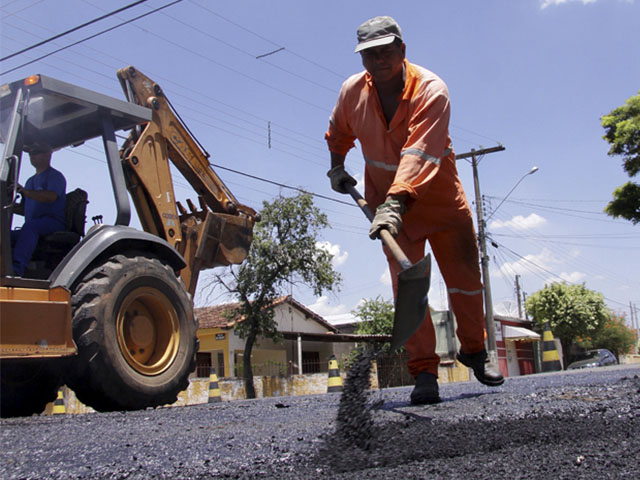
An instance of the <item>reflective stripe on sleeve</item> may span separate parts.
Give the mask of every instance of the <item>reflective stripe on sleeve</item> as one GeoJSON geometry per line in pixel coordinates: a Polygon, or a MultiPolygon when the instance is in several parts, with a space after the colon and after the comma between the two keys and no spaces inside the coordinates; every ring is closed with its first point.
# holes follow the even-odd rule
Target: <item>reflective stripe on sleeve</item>
{"type": "MultiPolygon", "coordinates": [[[[421,150],[413,148],[405,150],[401,153],[401,157],[407,154],[413,154],[418,156],[439,166],[441,163],[441,159],[427,154],[421,150]]],[[[374,167],[389,171],[397,171],[399,165],[394,165],[369,159],[365,155],[364,159],[367,164],[374,167]]],[[[447,156],[451,153],[452,149],[446,149],[443,155],[443,158],[447,156]]]]}
{"type": "Polygon", "coordinates": [[[367,164],[377,168],[383,169],[389,171],[397,171],[398,167],[398,165],[387,164],[387,163],[371,160],[366,157],[364,157],[364,159],[367,164]]]}
{"type": "Polygon", "coordinates": [[[481,289],[473,291],[468,291],[456,288],[450,288],[446,291],[451,294],[455,293],[459,293],[465,295],[471,296],[483,293],[483,289],[481,289]]]}
{"type": "MultiPolygon", "coordinates": [[[[421,150],[416,148],[410,148],[405,150],[401,153],[401,157],[405,155],[410,154],[416,155],[425,160],[433,163],[439,166],[441,163],[441,158],[436,157],[432,156],[421,150]]],[[[442,157],[446,157],[451,153],[451,149],[446,149],[444,152],[442,157]]]]}

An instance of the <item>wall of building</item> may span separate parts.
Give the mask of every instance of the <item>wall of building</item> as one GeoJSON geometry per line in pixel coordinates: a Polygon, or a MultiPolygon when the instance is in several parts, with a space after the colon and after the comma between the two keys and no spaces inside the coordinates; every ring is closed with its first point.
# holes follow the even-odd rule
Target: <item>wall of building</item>
{"type": "MultiPolygon", "coordinates": [[[[212,354],[211,363],[218,372],[222,371],[217,364],[217,352],[224,352],[224,377],[233,377],[241,371],[245,344],[245,340],[240,338],[233,329],[212,328],[212,329],[198,329],[198,336],[200,340],[200,352],[208,352],[212,354]]],[[[257,367],[253,374],[276,375],[285,373],[298,372],[298,351],[297,340],[283,340],[279,342],[275,342],[270,339],[259,338],[252,350],[252,365],[257,367]]],[[[287,303],[282,303],[274,308],[274,318],[280,332],[328,333],[328,328],[309,316],[300,310],[287,303]]],[[[347,355],[354,348],[355,344],[302,341],[302,350],[305,354],[316,353],[318,361],[319,371],[325,372],[330,355],[342,356],[347,355]]]]}
{"type": "MultiPolygon", "coordinates": [[[[271,376],[254,376],[254,382],[257,398],[325,394],[327,393],[328,379],[328,373],[293,375],[287,377],[271,376]]],[[[176,402],[165,407],[173,407],[208,403],[209,397],[209,379],[192,378],[187,389],[180,393],[176,402]]],[[[439,383],[445,383],[467,381],[471,378],[469,369],[456,362],[449,362],[439,367],[439,383]]],[[[246,399],[243,379],[218,379],[218,385],[221,392],[221,401],[230,401],[246,399]]],[[[68,414],[78,414],[95,413],[93,409],[81,403],[76,397],[73,391],[66,387],[62,387],[66,412],[68,414]]],[[[378,389],[377,371],[374,365],[371,371],[370,382],[370,389],[378,389]]],[[[53,404],[50,403],[42,414],[48,415],[52,414],[53,404]]],[[[341,376],[344,384],[347,375],[341,368],[341,376]]]]}
{"type": "Polygon", "coordinates": [[[229,348],[230,336],[234,333],[230,330],[217,328],[209,329],[198,329],[197,336],[200,342],[199,352],[209,352],[211,355],[211,365],[215,368],[218,375],[223,376],[228,376],[231,371],[230,366],[229,348]],[[222,352],[224,365],[219,365],[217,355],[222,352]]]}
{"type": "Polygon", "coordinates": [[[503,338],[503,326],[507,326],[522,327],[531,329],[531,322],[522,322],[517,319],[509,320],[502,318],[495,321],[495,326],[496,342],[499,366],[501,372],[505,377],[512,376],[518,376],[536,373],[534,353],[533,341],[514,341],[503,338]]]}
{"type": "Polygon", "coordinates": [[[287,303],[279,304],[274,311],[274,319],[278,325],[279,331],[314,333],[325,333],[329,330],[314,319],[307,316],[301,311],[287,303]]]}

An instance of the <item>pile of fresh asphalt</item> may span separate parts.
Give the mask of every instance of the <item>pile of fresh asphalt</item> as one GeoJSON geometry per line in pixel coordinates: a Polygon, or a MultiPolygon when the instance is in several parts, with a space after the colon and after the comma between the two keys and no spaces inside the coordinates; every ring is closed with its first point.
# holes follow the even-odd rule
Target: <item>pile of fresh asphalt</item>
{"type": "MultiPolygon", "coordinates": [[[[376,401],[377,393],[345,386],[347,393],[269,398],[130,412],[0,419],[0,478],[5,479],[264,479],[452,479],[539,478],[570,479],[637,478],[640,453],[640,366],[622,366],[508,378],[503,386],[491,389],[473,381],[440,385],[441,404],[413,406],[409,404],[410,387],[385,389],[381,395],[385,402],[376,401]]],[[[360,382],[367,376],[368,361],[354,364],[352,376],[360,382]]]]}
{"type": "Polygon", "coordinates": [[[636,375],[630,378],[624,377],[612,386],[573,387],[530,394],[524,397],[502,393],[494,400],[490,391],[446,400],[442,405],[411,407],[393,402],[380,409],[380,402],[370,402],[364,379],[369,374],[370,356],[360,356],[347,379],[340,405],[335,432],[324,439],[325,443],[315,460],[315,471],[330,474],[331,478],[388,478],[421,479],[430,476],[437,478],[459,478],[462,473],[476,479],[492,479],[500,477],[523,478],[552,475],[562,478],[619,478],[637,475],[637,460],[640,456],[640,445],[627,439],[635,437],[640,426],[640,378],[636,375]],[[445,411],[456,408],[446,402],[476,402],[483,395],[486,401],[478,413],[477,408],[469,408],[469,415],[456,415],[448,419],[445,411]],[[379,420],[391,412],[402,414],[402,420],[374,422],[373,413],[376,409],[379,420]],[[559,406],[548,410],[551,402],[559,406]]]}

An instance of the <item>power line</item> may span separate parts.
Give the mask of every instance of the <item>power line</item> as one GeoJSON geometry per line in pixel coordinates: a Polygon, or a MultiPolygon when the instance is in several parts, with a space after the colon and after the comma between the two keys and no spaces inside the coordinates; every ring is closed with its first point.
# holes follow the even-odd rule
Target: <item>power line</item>
{"type": "MultiPolygon", "coordinates": [[[[561,238],[594,239],[600,239],[604,238],[609,239],[616,239],[625,240],[640,237],[640,234],[630,233],[626,234],[588,234],[580,235],[570,234],[572,235],[563,234],[535,235],[527,234],[526,238],[546,239],[549,238],[561,238]]],[[[492,233],[493,236],[515,237],[524,238],[522,235],[512,234],[500,234],[492,233]]]]}
{"type": "MultiPolygon", "coordinates": [[[[204,124],[225,132],[253,142],[257,144],[263,144],[262,138],[258,140],[241,135],[235,131],[225,130],[225,129],[200,120],[199,123],[204,124]]],[[[240,112],[246,115],[251,116],[264,122],[265,120],[251,113],[239,109],[216,99],[212,97],[208,98],[229,108],[240,112]]],[[[285,131],[288,131],[303,138],[307,138],[316,142],[316,138],[310,137],[306,135],[279,124],[271,122],[273,126],[277,126],[285,131]]],[[[297,139],[285,134],[279,133],[283,138],[287,138],[295,142],[303,144],[319,150],[323,150],[319,146],[313,145],[307,141],[297,139]]],[[[258,125],[238,116],[217,109],[216,111],[263,129],[262,125],[258,125]]],[[[313,156],[324,159],[317,154],[312,153],[298,147],[282,142],[278,144],[290,147],[294,149],[299,150],[313,156]]],[[[299,155],[296,155],[281,149],[274,149],[288,155],[305,160],[309,160],[299,155]]],[[[194,99],[190,96],[180,95],[180,89],[178,89],[177,95],[189,100],[194,99]]],[[[184,86],[177,84],[169,79],[163,79],[181,88],[185,88],[184,86]]],[[[321,163],[317,162],[311,162],[313,163],[324,166],[325,162],[321,163]]],[[[27,20],[24,20],[33,25],[41,26],[27,20]]],[[[108,77],[98,72],[94,72],[103,76],[108,77]]],[[[217,117],[212,116],[208,116],[209,119],[217,117]]],[[[228,123],[226,120],[219,119],[223,122],[228,123]]],[[[201,101],[198,106],[202,107],[201,101]]],[[[96,60],[95,56],[90,58],[96,60]]],[[[111,56],[115,60],[119,59],[111,56]]],[[[69,60],[64,60],[72,64],[69,60]]],[[[86,71],[86,66],[82,66],[86,71]]],[[[102,62],[103,65],[108,66],[102,62]]],[[[170,16],[169,18],[174,18],[170,16]]]]}
{"type": "MultiPolygon", "coordinates": [[[[521,233],[517,232],[508,226],[507,230],[511,232],[514,237],[524,240],[552,253],[558,257],[565,259],[566,263],[574,268],[579,268],[591,272],[595,271],[595,275],[599,275],[604,276],[605,274],[609,276],[609,282],[613,279],[619,280],[619,274],[604,267],[596,264],[582,257],[578,258],[573,255],[566,249],[558,248],[556,244],[547,240],[539,239],[535,236],[528,233],[521,233]]],[[[493,238],[493,233],[490,237],[493,238]]]]}
{"type": "Polygon", "coordinates": [[[3,72],[0,72],[0,75],[4,75],[12,72],[26,66],[53,55],[57,53],[104,34],[145,17],[169,7],[174,5],[183,1],[184,0],[175,0],[170,3],[128,20],[85,38],[53,51],[23,64],[15,67],[3,72]]]}
{"type": "MultiPolygon", "coordinates": [[[[30,8],[33,6],[43,2],[45,0],[37,0],[30,4],[29,4],[18,10],[10,13],[5,13],[4,15],[5,19],[7,18],[30,8]]],[[[0,7],[4,8],[9,7],[7,6],[22,0],[12,0],[14,1],[7,2],[3,5],[0,7]]]]}
{"type": "Polygon", "coordinates": [[[330,197],[320,194],[315,193],[298,187],[295,187],[260,177],[219,165],[217,165],[210,163],[209,165],[213,167],[248,177],[257,180],[267,183],[279,186],[279,187],[293,190],[309,194],[315,197],[320,198],[342,204],[347,205],[351,207],[357,207],[352,203],[351,203],[330,197]]]}
{"type": "Polygon", "coordinates": [[[33,49],[51,42],[52,41],[74,32],[92,24],[100,21],[121,12],[136,6],[147,1],[148,0],[139,0],[135,2],[92,20],[42,41],[6,56],[0,59],[0,61],[3,61],[33,49]]]}
{"type": "MultiPolygon", "coordinates": [[[[574,209],[564,208],[553,206],[549,206],[530,203],[513,199],[509,199],[511,200],[506,200],[507,203],[511,203],[519,205],[540,208],[554,210],[572,212],[577,213],[581,213],[597,215],[607,215],[601,211],[590,211],[574,209]]],[[[498,200],[501,198],[493,196],[487,195],[485,196],[490,199],[498,200]]]]}
{"type": "MultiPolygon", "coordinates": [[[[266,41],[274,46],[284,48],[284,47],[268,38],[261,35],[248,28],[241,25],[225,17],[202,5],[196,2],[195,5],[215,16],[240,29],[255,36],[260,39],[266,41]]],[[[299,58],[311,64],[332,74],[341,79],[345,79],[345,75],[336,72],[327,67],[309,59],[288,49],[287,48],[286,52],[299,58]]]]}
{"type": "MultiPolygon", "coordinates": [[[[524,261],[545,272],[562,281],[570,284],[575,286],[575,283],[567,281],[567,280],[550,271],[530,260],[525,257],[523,257],[514,251],[510,249],[504,245],[498,244],[501,247],[505,249],[518,258],[524,261]]],[[[604,299],[617,304],[622,305],[626,308],[626,304],[606,297],[603,295],[604,299]]]]}
{"type": "MultiPolygon", "coordinates": [[[[234,22],[222,16],[203,6],[193,3],[211,14],[220,18],[227,22],[264,40],[274,45],[278,45],[278,44],[234,22]]],[[[303,80],[311,83],[326,90],[333,91],[333,89],[318,83],[281,67],[273,64],[269,62],[266,62],[274,68],[278,69],[303,80]]],[[[213,36],[207,32],[201,30],[195,29],[198,31],[205,35],[206,35],[240,52],[253,58],[253,54],[241,49],[230,43],[213,36]]],[[[317,66],[326,70],[330,70],[325,67],[310,60],[300,55],[294,53],[298,57],[317,66]]],[[[184,24],[190,28],[194,29],[193,25],[184,23],[179,20],[174,16],[163,13],[166,16],[174,20],[184,24]]],[[[257,81],[270,88],[274,88],[284,94],[288,96],[288,92],[284,92],[251,77],[247,77],[255,81],[257,81]]],[[[181,45],[178,45],[172,42],[169,42],[181,48],[183,48],[197,55],[198,53],[181,45]]],[[[230,68],[225,65],[221,65],[225,68],[228,68],[238,74],[246,76],[240,72],[230,68]]],[[[458,127],[452,124],[453,127],[459,128],[476,134],[482,136],[482,135],[476,133],[462,127],[458,127]]],[[[38,58],[40,59],[35,59],[30,62],[26,63],[21,66],[24,66],[43,58],[43,57],[38,58]]],[[[306,102],[312,106],[319,108],[323,108],[317,105],[306,102]]],[[[90,3],[91,2],[85,2],[97,8],[101,8],[99,7],[90,3]]],[[[146,34],[153,33],[148,31],[148,30],[144,30],[146,34]]],[[[166,37],[159,37],[163,40],[167,41],[166,37]]],[[[343,76],[334,72],[331,72],[341,77],[342,78],[343,76]]],[[[297,97],[293,97],[298,100],[305,101],[297,97]]],[[[211,59],[208,60],[212,61],[220,65],[217,61],[216,62],[211,59]]],[[[471,140],[463,139],[464,140],[473,143],[471,140]]],[[[288,53],[292,53],[290,50],[287,50],[288,53]]],[[[135,27],[142,29],[141,27],[137,26],[135,27]]],[[[55,51],[50,54],[56,53],[55,51]]]]}

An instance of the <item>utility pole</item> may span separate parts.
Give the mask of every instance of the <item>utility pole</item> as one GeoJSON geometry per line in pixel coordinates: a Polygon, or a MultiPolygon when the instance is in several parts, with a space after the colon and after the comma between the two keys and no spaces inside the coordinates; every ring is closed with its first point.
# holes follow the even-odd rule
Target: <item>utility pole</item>
{"type": "Polygon", "coordinates": [[[477,150],[473,149],[469,152],[460,155],[456,155],[456,160],[471,157],[471,163],[473,170],[476,208],[478,228],[478,237],[480,249],[482,277],[484,288],[485,314],[487,337],[487,351],[490,362],[498,366],[498,360],[493,309],[490,280],[489,275],[489,257],[487,253],[486,242],[486,226],[483,218],[482,199],[479,182],[477,166],[479,162],[478,157],[486,154],[505,150],[504,146],[499,146],[486,149],[477,150]]]}
{"type": "Polygon", "coordinates": [[[516,289],[517,301],[519,318],[523,318],[522,313],[522,309],[521,294],[520,285],[519,281],[520,275],[516,274],[515,279],[516,289]]]}
{"type": "Polygon", "coordinates": [[[631,326],[635,334],[636,341],[634,347],[635,354],[639,353],[638,346],[638,340],[640,337],[640,329],[637,328],[640,323],[638,317],[637,306],[636,309],[630,300],[629,306],[630,304],[631,322],[631,326]],[[634,320],[635,317],[635,322],[634,320]]]}

